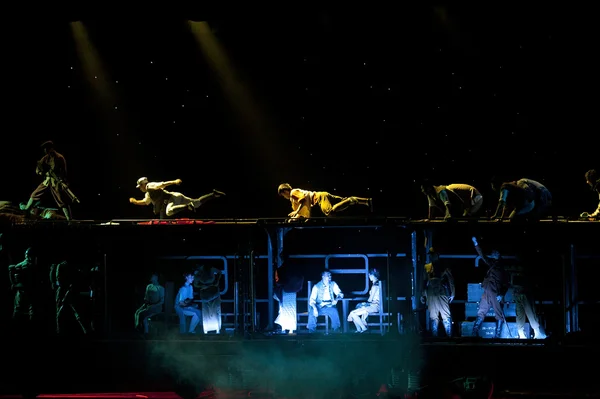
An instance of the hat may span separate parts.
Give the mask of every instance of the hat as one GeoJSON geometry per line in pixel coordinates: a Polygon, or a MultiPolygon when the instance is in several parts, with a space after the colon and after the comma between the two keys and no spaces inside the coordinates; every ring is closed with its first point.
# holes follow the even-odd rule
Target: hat
{"type": "Polygon", "coordinates": [[[148,178],[146,177],[142,177],[138,179],[137,182],[136,188],[140,188],[141,185],[144,184],[148,183],[148,178]]]}
{"type": "Polygon", "coordinates": [[[54,145],[53,141],[47,141],[43,143],[42,143],[40,147],[43,149],[50,148],[54,148],[54,145]]]}

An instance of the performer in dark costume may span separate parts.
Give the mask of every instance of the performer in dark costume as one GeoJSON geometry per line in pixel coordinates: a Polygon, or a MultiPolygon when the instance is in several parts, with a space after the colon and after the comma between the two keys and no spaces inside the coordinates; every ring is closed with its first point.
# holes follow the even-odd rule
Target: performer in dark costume
{"type": "Polygon", "coordinates": [[[73,265],[65,261],[56,265],[52,265],[50,269],[50,280],[52,287],[55,291],[56,309],[56,330],[57,334],[62,335],[73,332],[78,329],[84,334],[88,334],[88,329],[79,311],[80,303],[80,291],[79,287],[81,277],[78,269],[73,265]]]}
{"type": "Polygon", "coordinates": [[[26,248],[25,255],[25,259],[21,262],[15,265],[9,265],[9,277],[11,288],[15,293],[14,300],[13,319],[18,323],[19,327],[23,326],[36,320],[37,314],[37,299],[39,295],[38,276],[33,248],[26,248]]]}
{"type": "Polygon", "coordinates": [[[154,208],[154,214],[157,215],[162,219],[173,216],[178,213],[185,210],[193,211],[211,199],[220,197],[226,195],[223,192],[214,190],[210,193],[195,199],[186,196],[178,192],[170,192],[165,189],[172,185],[178,185],[182,184],[182,179],[177,179],[172,181],[158,182],[149,182],[147,177],[143,177],[138,179],[136,187],[145,194],[144,199],[140,200],[133,198],[129,199],[130,203],[137,205],[144,206],[152,204],[154,208]]]}
{"type": "Polygon", "coordinates": [[[453,300],[455,296],[455,288],[454,279],[450,270],[447,268],[442,271],[439,262],[439,255],[431,248],[429,248],[427,263],[425,265],[425,287],[421,301],[423,304],[427,304],[429,313],[431,330],[434,337],[438,336],[439,317],[441,317],[446,335],[452,337],[452,320],[450,308],[450,304],[453,300]]]}
{"type": "Polygon", "coordinates": [[[29,211],[29,209],[41,200],[44,195],[49,189],[57,205],[63,212],[67,220],[72,219],[71,212],[68,200],[80,201],[72,193],[68,187],[66,158],[54,149],[54,144],[51,140],[41,144],[45,154],[38,162],[36,170],[36,174],[43,176],[45,178],[32,193],[27,203],[20,205],[20,209],[24,211],[29,211]]]}
{"type": "Polygon", "coordinates": [[[144,297],[144,303],[135,311],[135,328],[138,329],[142,327],[145,334],[149,332],[148,318],[163,312],[163,308],[165,295],[165,288],[159,284],[159,279],[158,274],[155,273],[151,275],[150,282],[146,287],[144,297]]]}

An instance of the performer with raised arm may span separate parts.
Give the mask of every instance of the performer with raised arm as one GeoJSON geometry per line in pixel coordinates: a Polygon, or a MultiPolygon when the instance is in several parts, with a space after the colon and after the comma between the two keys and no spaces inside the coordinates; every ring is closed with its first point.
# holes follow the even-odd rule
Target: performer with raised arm
{"type": "Polygon", "coordinates": [[[292,219],[307,219],[311,217],[312,213],[312,208],[318,205],[324,216],[332,216],[347,209],[352,206],[357,205],[369,206],[371,212],[373,211],[372,198],[354,197],[340,197],[324,191],[318,192],[305,190],[291,187],[288,183],[279,184],[278,191],[278,195],[286,199],[291,201],[293,211],[287,215],[292,219]]]}
{"type": "Polygon", "coordinates": [[[500,254],[497,250],[493,250],[489,255],[485,255],[479,245],[476,237],[471,237],[476,251],[483,261],[489,268],[487,273],[481,285],[484,290],[479,304],[476,321],[474,322],[472,336],[478,336],[480,328],[490,308],[493,308],[497,324],[495,334],[495,338],[500,338],[504,322],[506,319],[501,304],[500,304],[508,288],[508,278],[500,259],[500,254]]]}
{"type": "Polygon", "coordinates": [[[38,161],[35,173],[45,178],[32,193],[27,203],[20,204],[20,209],[24,211],[29,211],[35,203],[39,203],[45,194],[49,189],[57,205],[63,212],[67,220],[71,220],[72,217],[70,208],[67,202],[69,200],[73,202],[79,202],[79,200],[68,187],[67,178],[67,169],[65,157],[54,149],[54,143],[51,141],[46,141],[41,146],[45,155],[38,161]]]}
{"type": "Polygon", "coordinates": [[[195,199],[184,195],[178,192],[167,191],[166,188],[173,185],[178,185],[182,184],[182,180],[178,179],[170,181],[156,182],[149,182],[147,177],[142,177],[138,179],[136,187],[145,194],[144,198],[140,200],[133,198],[129,199],[130,203],[137,205],[144,206],[153,204],[154,210],[154,214],[159,216],[162,219],[172,216],[182,211],[186,210],[193,211],[211,199],[220,197],[226,194],[215,189],[210,193],[195,199]]]}

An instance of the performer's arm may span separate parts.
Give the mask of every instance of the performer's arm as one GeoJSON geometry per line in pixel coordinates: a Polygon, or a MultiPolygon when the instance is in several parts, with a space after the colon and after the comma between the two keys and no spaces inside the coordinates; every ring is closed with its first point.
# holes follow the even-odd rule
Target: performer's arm
{"type": "Polygon", "coordinates": [[[445,189],[440,191],[438,195],[440,199],[443,203],[445,208],[445,218],[450,218],[451,216],[450,207],[451,203],[448,196],[447,192],[445,189]]]}
{"type": "Polygon", "coordinates": [[[506,203],[508,195],[508,190],[504,189],[505,190],[501,190],[500,197],[497,208],[494,215],[491,217],[494,219],[501,218],[502,220],[505,216],[506,208],[506,203]]]}
{"type": "MultiPolygon", "coordinates": [[[[159,189],[163,189],[169,186],[174,185],[179,185],[183,182],[182,181],[181,179],[176,179],[176,180],[161,182],[155,183],[152,188],[159,189]]],[[[147,183],[150,184],[152,183],[147,183]]]]}
{"type": "Polygon", "coordinates": [[[333,282],[333,291],[336,296],[335,299],[336,301],[343,298],[345,296],[336,282],[333,282]]]}
{"type": "Polygon", "coordinates": [[[164,287],[160,286],[159,287],[159,303],[158,301],[157,305],[163,306],[165,298],[165,291],[164,287]]]}
{"type": "Polygon", "coordinates": [[[451,294],[450,292],[451,302],[455,296],[455,285],[453,276],[450,270],[448,269],[447,268],[444,272],[448,280],[450,286],[451,294]]]}
{"type": "Polygon", "coordinates": [[[151,284],[147,285],[144,296],[144,303],[149,304],[151,304],[149,300],[149,291],[151,287],[151,284]]]}
{"type": "Polygon", "coordinates": [[[317,310],[316,306],[316,302],[318,290],[316,286],[316,285],[312,287],[311,294],[309,300],[309,307],[314,308],[312,309],[317,310]]]}
{"type": "Polygon", "coordinates": [[[477,253],[486,264],[486,265],[490,266],[487,257],[486,257],[478,244],[477,239],[474,237],[472,237],[472,240],[474,244],[475,249],[477,253]]]}
{"type": "Polygon", "coordinates": [[[595,212],[590,215],[590,217],[596,217],[594,218],[600,217],[600,193],[599,195],[599,203],[597,208],[595,212]]]}
{"type": "Polygon", "coordinates": [[[146,193],[144,199],[140,200],[138,200],[134,198],[133,197],[129,199],[129,202],[135,205],[143,206],[152,204],[150,196],[148,193],[146,193]]]}
{"type": "Polygon", "coordinates": [[[11,284],[11,288],[15,283],[14,278],[14,265],[10,265],[8,269],[9,269],[9,279],[11,284]]]}

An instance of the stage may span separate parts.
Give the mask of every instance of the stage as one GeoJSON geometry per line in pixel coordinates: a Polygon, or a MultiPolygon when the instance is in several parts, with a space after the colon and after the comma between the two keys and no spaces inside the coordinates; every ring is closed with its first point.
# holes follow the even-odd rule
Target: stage
{"type": "MultiPolygon", "coordinates": [[[[2,226],[3,262],[11,264],[22,261],[25,248],[36,246],[42,267],[67,259],[79,265],[86,283],[85,297],[91,299],[89,317],[95,326],[91,334],[60,339],[41,329],[31,335],[4,336],[4,354],[15,366],[1,377],[2,393],[175,392],[181,397],[195,397],[201,392],[221,391],[220,397],[325,398],[368,397],[400,397],[408,392],[420,392],[420,398],[443,397],[436,389],[457,390],[473,387],[470,398],[493,386],[494,397],[561,397],[597,393],[592,364],[599,354],[596,282],[600,223],[560,218],[527,224],[482,220],[430,221],[390,217],[382,218],[321,218],[292,224],[283,219],[45,221],[24,221],[2,226]],[[550,338],[546,340],[481,339],[461,336],[460,322],[466,319],[467,285],[481,281],[481,270],[470,237],[477,236],[486,248],[497,247],[507,260],[516,259],[524,249],[534,253],[540,288],[538,306],[550,338]],[[273,299],[274,272],[285,262],[293,261],[304,273],[306,281],[317,281],[323,268],[330,270],[348,296],[340,310],[344,334],[305,334],[307,286],[298,293],[299,333],[292,335],[272,334],[278,305],[273,299]],[[201,263],[217,266],[225,274],[222,287],[224,329],[221,335],[180,336],[172,309],[174,291],[181,283],[181,273],[201,263]],[[430,336],[420,298],[424,243],[435,246],[457,279],[457,294],[452,306],[455,339],[424,338],[430,336]],[[163,273],[167,292],[165,302],[165,329],[154,338],[132,334],[132,318],[143,291],[149,271],[163,273]],[[380,269],[384,278],[384,315],[374,319],[370,334],[355,334],[344,320],[357,301],[363,300],[369,283],[364,277],[370,268],[380,269]]],[[[6,308],[12,299],[7,289],[6,308]]]]}
{"type": "Polygon", "coordinates": [[[576,337],[562,341],[548,339],[543,341],[527,340],[420,339],[416,336],[384,337],[374,334],[356,336],[352,334],[277,336],[267,337],[261,333],[243,336],[208,336],[161,339],[96,339],[69,341],[37,339],[22,351],[16,343],[26,343],[21,340],[13,341],[3,349],[6,357],[15,359],[15,366],[21,366],[3,373],[1,384],[4,395],[22,393],[24,389],[41,393],[122,392],[175,392],[188,398],[211,389],[226,392],[255,392],[248,397],[309,398],[350,397],[360,391],[373,397],[385,385],[388,397],[400,397],[407,392],[420,392],[420,397],[434,397],[433,392],[470,381],[481,389],[493,383],[495,397],[539,397],[543,393],[561,397],[598,394],[595,368],[590,366],[600,354],[600,345],[576,337]],[[41,363],[31,362],[32,358],[45,360],[41,363]],[[325,389],[328,396],[318,396],[325,389]],[[348,396],[335,396],[337,391],[348,396]]]}

